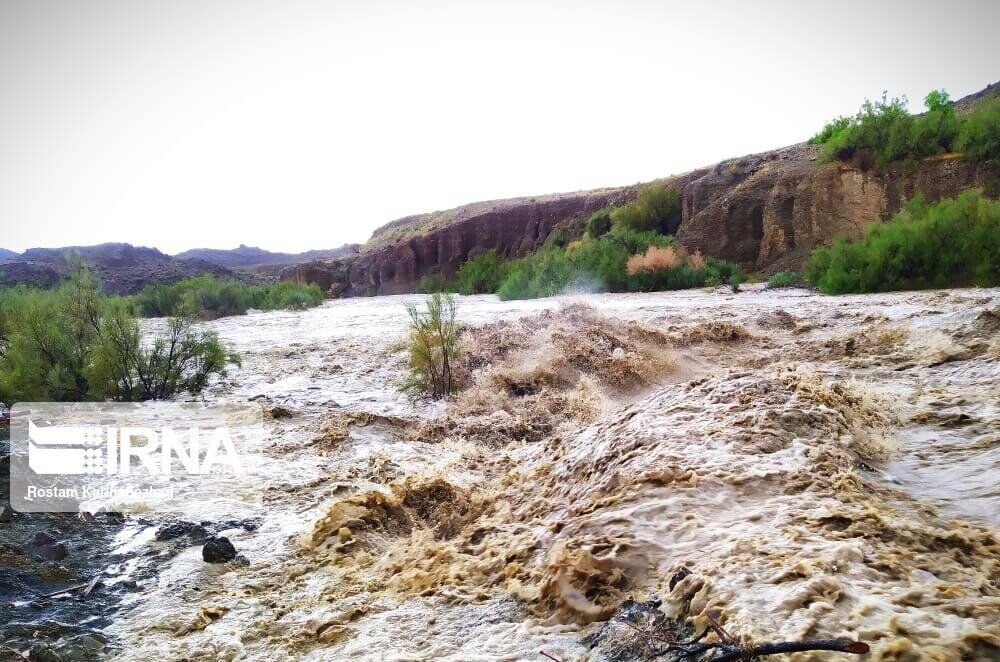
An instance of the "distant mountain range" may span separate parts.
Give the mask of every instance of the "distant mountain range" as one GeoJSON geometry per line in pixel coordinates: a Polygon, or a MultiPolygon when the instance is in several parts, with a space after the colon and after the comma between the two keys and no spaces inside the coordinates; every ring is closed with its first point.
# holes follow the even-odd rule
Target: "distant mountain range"
{"type": "Polygon", "coordinates": [[[220,249],[198,248],[185,251],[173,256],[179,259],[200,259],[221,266],[229,268],[245,268],[263,266],[296,264],[314,260],[336,258],[358,252],[359,244],[347,244],[333,249],[313,250],[300,253],[292,253],[274,252],[242,244],[234,249],[220,249]]]}
{"type": "Polygon", "coordinates": [[[153,248],[132,246],[126,243],[107,243],[98,245],[29,249],[20,254],[6,249],[0,249],[0,287],[22,283],[39,287],[51,287],[67,277],[74,259],[80,258],[92,268],[100,280],[104,291],[110,294],[134,294],[147,285],[175,282],[193,276],[209,274],[252,282],[271,279],[281,267],[319,259],[344,256],[358,251],[357,245],[346,245],[336,249],[311,251],[298,254],[273,252],[242,245],[233,250],[195,249],[171,256],[153,248]]]}

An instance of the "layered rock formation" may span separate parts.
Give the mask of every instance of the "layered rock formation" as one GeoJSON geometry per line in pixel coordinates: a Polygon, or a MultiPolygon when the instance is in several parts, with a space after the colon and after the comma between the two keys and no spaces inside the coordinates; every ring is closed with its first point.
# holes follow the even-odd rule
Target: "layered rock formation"
{"type": "Polygon", "coordinates": [[[915,166],[900,166],[886,172],[865,171],[844,163],[816,164],[814,146],[800,145],[723,162],[683,188],[683,219],[676,238],[688,249],[741,263],[751,269],[767,272],[799,267],[812,249],[840,235],[857,239],[868,224],[891,216],[919,191],[930,200],[956,195],[970,186],[995,192],[1000,181],[1000,171],[990,164],[973,162],[954,155],[928,160],[915,166]]]}
{"type": "Polygon", "coordinates": [[[569,236],[579,235],[587,217],[596,210],[627,201],[633,193],[633,188],[625,187],[573,193],[477,203],[440,213],[409,217],[380,228],[359,254],[336,260],[324,260],[290,267],[282,272],[282,278],[304,282],[315,282],[335,296],[413,293],[422,277],[436,273],[450,278],[462,263],[485,250],[494,249],[505,258],[521,257],[538,249],[555,229],[563,228],[569,236]]]}

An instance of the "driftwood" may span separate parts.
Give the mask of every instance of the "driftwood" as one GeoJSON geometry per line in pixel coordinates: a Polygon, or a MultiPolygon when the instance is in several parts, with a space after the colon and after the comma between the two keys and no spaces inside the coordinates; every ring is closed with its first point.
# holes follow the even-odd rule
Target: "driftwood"
{"type": "MultiPolygon", "coordinates": [[[[803,651],[831,651],[860,655],[868,652],[868,644],[847,639],[807,639],[800,641],[782,641],[756,644],[742,641],[725,630],[713,616],[708,614],[709,627],[692,639],[680,640],[672,628],[660,626],[643,628],[622,618],[618,622],[629,627],[638,634],[646,653],[634,650],[628,658],[643,659],[669,658],[676,662],[680,660],[695,662],[736,662],[744,660],[753,660],[766,655],[776,655],[780,653],[795,653],[803,651]],[[709,633],[714,633],[718,641],[704,641],[709,633]]],[[[553,662],[563,662],[558,658],[544,651],[538,651],[542,656],[553,662]]],[[[624,651],[618,649],[610,659],[626,659],[620,656],[624,651]]]]}
{"type": "Polygon", "coordinates": [[[644,630],[626,620],[622,622],[635,630],[649,642],[660,646],[650,645],[654,652],[654,657],[661,657],[672,653],[676,659],[687,660],[703,660],[707,662],[733,662],[752,659],[767,655],[807,651],[834,651],[860,655],[869,652],[869,646],[862,642],[839,639],[808,640],[753,644],[742,643],[722,627],[715,618],[709,615],[710,626],[697,636],[687,641],[680,641],[653,631],[644,630]],[[714,632],[719,639],[715,642],[702,642],[709,632],[714,632]]]}

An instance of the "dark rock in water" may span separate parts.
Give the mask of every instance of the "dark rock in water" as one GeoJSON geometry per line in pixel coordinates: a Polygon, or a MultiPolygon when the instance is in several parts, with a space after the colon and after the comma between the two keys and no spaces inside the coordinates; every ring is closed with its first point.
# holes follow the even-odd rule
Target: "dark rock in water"
{"type": "Polygon", "coordinates": [[[277,420],[290,418],[294,416],[294,413],[289,409],[282,406],[274,406],[270,411],[271,418],[277,420]]]}
{"type": "MultiPolygon", "coordinates": [[[[249,532],[257,530],[260,526],[262,522],[260,518],[248,518],[241,520],[227,520],[220,522],[216,525],[216,531],[223,531],[231,529],[242,529],[249,532]]],[[[201,524],[208,526],[212,524],[204,522],[201,524]]]]}
{"type": "Polygon", "coordinates": [[[26,552],[47,561],[60,561],[68,556],[68,551],[65,545],[47,532],[40,531],[25,542],[24,547],[26,552]]]}
{"type": "Polygon", "coordinates": [[[585,638],[582,642],[594,651],[599,659],[609,662],[630,662],[638,660],[673,659],[668,652],[664,658],[666,644],[661,642],[666,639],[685,639],[689,634],[681,630],[675,621],[667,617],[659,608],[661,601],[657,599],[639,602],[629,599],[624,601],[615,615],[598,630],[585,638]],[[647,636],[642,633],[649,633],[656,636],[647,636]]]}
{"type": "Polygon", "coordinates": [[[200,542],[206,540],[209,536],[209,532],[204,526],[190,522],[184,521],[180,521],[160,526],[156,532],[155,537],[156,541],[164,541],[173,540],[184,536],[188,536],[195,542],[200,542]]]}
{"type": "Polygon", "coordinates": [[[0,509],[0,523],[8,523],[12,520],[14,511],[11,506],[4,504],[0,509]]]}
{"type": "Polygon", "coordinates": [[[38,531],[24,543],[26,547],[45,546],[57,543],[57,539],[47,532],[42,531],[38,531]]]}
{"type": "Polygon", "coordinates": [[[247,518],[240,522],[241,527],[246,531],[250,532],[255,531],[259,528],[262,522],[260,518],[247,518]]]}
{"type": "Polygon", "coordinates": [[[68,556],[68,551],[66,547],[63,543],[56,543],[56,544],[39,548],[36,553],[45,560],[50,561],[60,561],[64,559],[68,556]]]}
{"type": "Polygon", "coordinates": [[[208,563],[226,563],[234,560],[237,556],[236,549],[228,539],[224,537],[212,537],[206,541],[202,551],[203,560],[208,563]]]}

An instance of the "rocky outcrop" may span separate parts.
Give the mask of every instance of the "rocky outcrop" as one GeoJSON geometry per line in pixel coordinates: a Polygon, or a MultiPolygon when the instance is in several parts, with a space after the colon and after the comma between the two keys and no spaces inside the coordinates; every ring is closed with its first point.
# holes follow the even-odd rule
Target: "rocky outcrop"
{"type": "Polygon", "coordinates": [[[632,187],[624,187],[566,194],[479,203],[444,212],[401,219],[376,231],[372,241],[361,253],[337,260],[325,260],[290,267],[280,274],[283,279],[317,283],[334,296],[349,296],[415,292],[421,277],[436,274],[451,278],[462,263],[486,250],[492,249],[505,258],[524,256],[538,249],[555,230],[562,229],[570,237],[581,234],[586,219],[591,213],[606,206],[624,203],[632,194],[632,187]]]}
{"type": "Polygon", "coordinates": [[[931,159],[914,166],[901,166],[886,172],[866,171],[841,163],[817,165],[813,146],[801,145],[724,162],[713,167],[709,173],[683,188],[683,219],[676,237],[687,249],[742,263],[752,269],[766,272],[799,267],[812,249],[840,235],[857,239],[869,223],[890,217],[919,192],[930,200],[953,196],[969,187],[997,191],[1000,174],[991,164],[973,162],[954,155],[931,159]]]}
{"type": "MultiPolygon", "coordinates": [[[[994,166],[957,157],[943,157],[886,172],[864,171],[843,163],[816,164],[814,147],[803,144],[726,161],[708,168],[660,180],[682,191],[682,220],[676,237],[688,250],[741,263],[749,270],[767,272],[800,267],[812,249],[840,235],[857,239],[869,223],[891,216],[919,191],[931,200],[954,195],[970,186],[994,192],[1000,188],[1000,171],[994,166]]],[[[377,243],[357,255],[296,265],[280,272],[280,278],[317,283],[333,297],[416,292],[420,278],[437,273],[450,278],[461,264],[485,250],[494,249],[505,258],[519,257],[537,250],[556,229],[570,240],[582,235],[585,218],[596,209],[629,201],[636,186],[551,196],[543,199],[520,199],[475,205],[437,214],[437,226],[425,217],[410,217],[380,230],[377,243]]]]}

